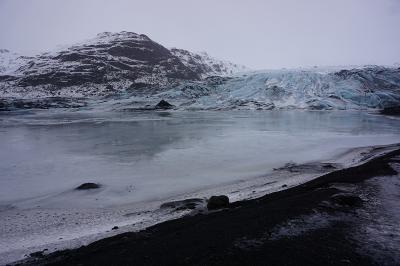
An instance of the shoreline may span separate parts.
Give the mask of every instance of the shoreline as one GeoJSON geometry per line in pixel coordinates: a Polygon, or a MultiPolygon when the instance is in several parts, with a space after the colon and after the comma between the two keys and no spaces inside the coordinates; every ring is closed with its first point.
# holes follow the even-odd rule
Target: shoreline
{"type": "MultiPolygon", "coordinates": [[[[389,145],[394,151],[387,152],[388,146],[372,148],[372,158],[366,157],[351,167],[331,172],[300,185],[266,195],[259,198],[233,202],[228,210],[210,212],[205,215],[198,212],[177,219],[159,223],[139,232],[127,232],[109,238],[105,238],[83,247],[73,250],[60,251],[47,255],[41,260],[34,259],[25,263],[43,263],[70,264],[74,263],[93,264],[122,264],[134,261],[138,265],[156,265],[168,260],[168,264],[202,264],[200,258],[192,253],[200,249],[213,255],[207,259],[223,256],[236,259],[229,262],[233,263],[241,260],[236,256],[244,252],[253,253],[270,242],[280,243],[284,240],[269,241],[273,233],[258,232],[259,223],[265,223],[263,231],[268,231],[285,221],[309,214],[320,208],[324,209],[323,213],[334,213],[341,210],[344,206],[320,206],[321,202],[332,201],[331,197],[341,189],[326,187],[327,184],[338,183],[351,184],[358,183],[375,176],[395,174],[394,170],[388,167],[387,159],[400,155],[399,144],[389,145]],[[168,249],[176,244],[187,252],[190,259],[187,262],[184,256],[173,257],[168,249]],[[128,245],[136,251],[139,247],[140,252],[129,254],[122,259],[114,256],[116,252],[121,252],[121,245],[128,245]],[[245,224],[250,223],[256,223],[255,229],[238,224],[238,220],[245,224]],[[182,241],[190,246],[192,239],[200,242],[191,248],[182,245],[182,241]],[[208,247],[213,241],[221,244],[217,249],[208,247]],[[93,255],[93,250],[101,250],[101,259],[93,255]],[[267,219],[267,214],[262,213],[266,211],[275,219],[267,219]],[[158,255],[151,255],[154,250],[162,253],[158,255]],[[248,215],[258,218],[248,221],[248,215]],[[228,254],[226,249],[227,240],[230,246],[228,254]],[[235,240],[225,234],[236,236],[235,240]],[[210,232],[214,232],[215,236],[210,236],[210,232]],[[216,236],[222,234],[222,239],[216,236]],[[259,237],[254,237],[255,233],[259,237]],[[185,235],[184,240],[181,235],[185,235]]],[[[372,264],[371,260],[355,254],[353,248],[351,254],[347,252],[343,253],[362,264],[372,264]]],[[[217,260],[219,264],[228,262],[225,257],[217,260]]],[[[275,257],[276,263],[285,263],[275,257]]],[[[214,264],[209,259],[206,264],[214,264]]],[[[130,248],[126,247],[123,252],[127,252],[130,248]]],[[[262,261],[252,261],[257,264],[262,261]]]]}
{"type": "MultiPolygon", "coordinates": [[[[258,198],[268,194],[290,188],[314,179],[331,171],[348,167],[362,161],[365,153],[373,157],[379,155],[381,146],[383,153],[397,144],[380,145],[348,149],[328,159],[321,161],[312,161],[305,164],[291,165],[290,169],[283,167],[276,169],[268,174],[254,178],[250,178],[220,185],[216,187],[210,187],[169,197],[161,200],[136,204],[126,204],[122,206],[117,206],[109,215],[106,210],[89,209],[75,210],[42,209],[41,212],[51,216],[56,215],[62,218],[61,222],[70,228],[54,228],[43,225],[44,229],[31,229],[26,234],[34,235],[20,243],[14,240],[12,246],[6,245],[1,255],[0,264],[8,263],[29,257],[29,254],[42,250],[49,252],[79,247],[124,232],[140,231],[154,225],[198,212],[206,212],[206,203],[204,199],[212,195],[221,194],[228,195],[231,202],[240,201],[258,198]],[[203,200],[194,210],[188,209],[172,210],[159,207],[164,203],[182,201],[189,198],[197,198],[203,200]],[[76,221],[80,222],[82,214],[93,222],[76,226],[76,221]],[[100,211],[105,217],[101,221],[97,215],[100,211]],[[324,164],[338,168],[323,168],[324,164]],[[114,226],[118,226],[118,230],[111,230],[114,226]]],[[[25,215],[36,217],[37,208],[28,211],[25,215]]],[[[31,220],[35,223],[38,217],[31,220]]],[[[20,212],[17,208],[16,212],[20,212]]]]}

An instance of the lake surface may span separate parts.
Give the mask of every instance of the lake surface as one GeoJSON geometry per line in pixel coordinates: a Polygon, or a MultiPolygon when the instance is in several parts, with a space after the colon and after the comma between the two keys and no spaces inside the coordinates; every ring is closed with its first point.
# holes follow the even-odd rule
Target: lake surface
{"type": "Polygon", "coordinates": [[[328,112],[294,111],[240,112],[150,112],[146,113],[128,112],[103,113],[46,111],[34,113],[4,114],[0,116],[0,205],[23,203],[27,204],[34,199],[51,196],[56,199],[59,193],[67,192],[85,182],[96,182],[103,185],[102,189],[95,193],[84,194],[52,202],[53,206],[84,206],[103,207],[135,202],[157,200],[182,193],[264,175],[289,162],[300,163],[328,159],[350,148],[400,142],[400,120],[363,112],[340,111],[328,112]]]}

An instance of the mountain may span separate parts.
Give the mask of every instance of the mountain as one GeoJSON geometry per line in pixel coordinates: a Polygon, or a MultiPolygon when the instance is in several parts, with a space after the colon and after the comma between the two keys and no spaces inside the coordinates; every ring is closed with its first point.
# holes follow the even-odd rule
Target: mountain
{"type": "Polygon", "coordinates": [[[79,95],[83,96],[104,95],[129,88],[130,89],[140,88],[146,86],[165,86],[178,83],[184,80],[199,80],[210,75],[225,75],[232,72],[234,64],[215,60],[208,56],[197,55],[187,52],[195,59],[186,61],[181,58],[182,53],[178,53],[176,49],[170,50],[155,42],[145,35],[128,32],[111,33],[107,32],[96,35],[96,38],[87,41],[55,52],[42,54],[27,60],[16,69],[10,72],[10,67],[3,66],[7,75],[0,76],[2,95],[32,94],[34,90],[38,96],[53,95],[79,95]]]}

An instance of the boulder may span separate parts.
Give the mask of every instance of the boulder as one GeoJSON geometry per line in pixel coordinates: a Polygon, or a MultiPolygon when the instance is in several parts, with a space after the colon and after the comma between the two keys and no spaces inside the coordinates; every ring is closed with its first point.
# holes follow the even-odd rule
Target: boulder
{"type": "Polygon", "coordinates": [[[207,207],[208,210],[214,210],[223,208],[227,208],[229,205],[229,198],[225,195],[221,195],[219,196],[213,196],[208,200],[207,207]]]}
{"type": "Polygon", "coordinates": [[[157,109],[170,109],[174,107],[175,106],[171,104],[164,100],[162,100],[154,107],[157,109]]]}
{"type": "Polygon", "coordinates": [[[101,187],[101,185],[96,183],[84,183],[79,186],[75,188],[77,189],[75,190],[82,190],[97,189],[101,187]]]}

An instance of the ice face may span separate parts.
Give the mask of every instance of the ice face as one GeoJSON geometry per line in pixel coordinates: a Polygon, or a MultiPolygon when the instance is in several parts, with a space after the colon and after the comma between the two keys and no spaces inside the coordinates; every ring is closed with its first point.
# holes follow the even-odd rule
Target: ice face
{"type": "Polygon", "coordinates": [[[168,86],[157,91],[143,96],[133,91],[128,94],[125,100],[119,99],[121,104],[120,108],[133,107],[148,104],[153,104],[162,99],[166,99],[181,109],[190,110],[255,110],[286,109],[331,110],[344,110],[351,109],[361,110],[381,108],[400,104],[400,70],[392,68],[371,67],[357,69],[336,71],[298,70],[282,70],[251,72],[227,78],[215,77],[199,82],[181,82],[176,86],[168,86]]]}

